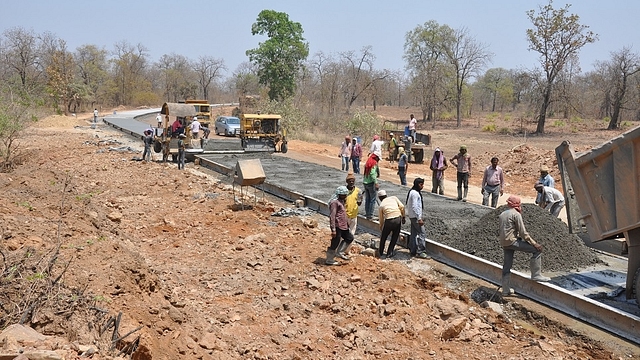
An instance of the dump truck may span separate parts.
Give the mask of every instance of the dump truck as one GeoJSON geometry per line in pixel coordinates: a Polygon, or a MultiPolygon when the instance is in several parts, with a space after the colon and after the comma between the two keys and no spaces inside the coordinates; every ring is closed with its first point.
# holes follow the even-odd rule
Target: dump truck
{"type": "Polygon", "coordinates": [[[163,162],[166,162],[169,156],[176,157],[178,152],[178,139],[176,135],[172,133],[172,124],[176,121],[178,121],[186,136],[185,140],[186,146],[186,154],[189,158],[193,154],[202,152],[202,139],[193,139],[189,126],[194,116],[198,115],[199,106],[194,106],[194,104],[180,103],[164,103],[160,113],[162,117],[162,133],[155,136],[153,148],[156,153],[162,153],[163,162]]]}
{"type": "Polygon", "coordinates": [[[625,294],[627,299],[636,299],[636,303],[640,306],[640,137],[640,127],[636,127],[586,152],[576,153],[569,141],[564,141],[555,151],[565,195],[567,218],[570,231],[584,239],[586,244],[590,246],[589,242],[596,243],[612,239],[624,239],[621,254],[626,253],[628,261],[625,294]]]}
{"type": "Polygon", "coordinates": [[[278,152],[286,153],[288,149],[286,135],[286,131],[282,125],[282,119],[281,115],[273,114],[264,114],[259,111],[258,106],[260,98],[254,95],[246,95],[239,98],[239,107],[233,110],[232,115],[240,118],[240,136],[242,147],[246,151],[255,151],[278,152]]]}

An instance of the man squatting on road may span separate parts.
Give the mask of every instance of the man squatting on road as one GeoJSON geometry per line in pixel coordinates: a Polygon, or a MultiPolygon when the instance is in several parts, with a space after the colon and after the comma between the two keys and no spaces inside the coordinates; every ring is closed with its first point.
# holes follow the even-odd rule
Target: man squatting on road
{"type": "Polygon", "coordinates": [[[502,212],[499,216],[499,222],[500,226],[499,233],[499,240],[504,252],[504,259],[502,273],[502,294],[506,296],[510,295],[514,293],[510,286],[510,271],[512,266],[515,251],[523,251],[531,254],[530,263],[531,279],[535,281],[546,282],[550,279],[541,275],[541,254],[543,249],[529,234],[526,230],[523,222],[522,215],[521,201],[519,197],[512,195],[507,200],[508,209],[502,212]]]}
{"type": "Polygon", "coordinates": [[[381,202],[379,206],[379,222],[381,233],[379,248],[379,254],[381,259],[385,258],[384,252],[386,240],[389,234],[391,233],[391,240],[387,252],[386,257],[391,258],[395,255],[395,247],[400,234],[402,224],[406,223],[405,216],[405,207],[396,196],[392,196],[388,197],[385,190],[379,190],[377,195],[381,202]]]}
{"type": "Polygon", "coordinates": [[[350,246],[354,238],[349,230],[347,216],[345,206],[345,202],[349,191],[346,186],[341,186],[336,189],[334,196],[329,203],[330,214],[329,219],[330,226],[332,237],[330,247],[327,248],[325,264],[328,265],[339,265],[340,263],[334,260],[337,251],[343,251],[350,246]],[[341,243],[341,239],[345,240],[341,243]],[[340,249],[337,248],[340,244],[340,249]]]}

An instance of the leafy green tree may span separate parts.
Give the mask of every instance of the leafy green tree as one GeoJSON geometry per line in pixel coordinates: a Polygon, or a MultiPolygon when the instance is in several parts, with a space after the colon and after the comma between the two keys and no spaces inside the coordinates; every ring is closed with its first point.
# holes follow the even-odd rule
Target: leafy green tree
{"type": "Polygon", "coordinates": [[[4,85],[0,87],[0,172],[10,172],[14,167],[19,154],[19,139],[24,130],[29,126],[31,122],[36,121],[35,110],[43,104],[36,104],[30,96],[22,89],[4,85]]]}
{"type": "Polygon", "coordinates": [[[74,55],[76,62],[78,74],[81,80],[82,85],[80,85],[84,90],[78,92],[77,105],[81,106],[83,102],[88,102],[90,109],[96,108],[96,103],[98,99],[105,100],[103,95],[107,91],[106,86],[108,74],[107,71],[108,67],[107,54],[106,50],[90,44],[86,44],[76,48],[74,55]]]}
{"type": "Polygon", "coordinates": [[[410,87],[420,103],[423,114],[423,120],[432,120],[436,107],[448,101],[451,95],[447,78],[453,71],[445,53],[445,45],[453,42],[453,29],[446,25],[441,25],[433,19],[423,25],[419,25],[414,29],[408,32],[405,37],[404,56],[412,83],[410,87]]]}
{"type": "Polygon", "coordinates": [[[540,62],[544,76],[544,81],[541,87],[541,102],[536,132],[542,134],[544,129],[547,111],[552,98],[552,90],[557,77],[571,58],[576,57],[580,49],[586,44],[595,42],[598,35],[588,30],[588,26],[580,24],[578,15],[568,13],[570,7],[569,3],[560,9],[554,9],[552,0],[547,5],[539,7],[539,11],[531,10],[527,11],[527,15],[533,25],[533,29],[527,29],[526,33],[529,44],[529,49],[540,53],[540,62]]]}
{"type": "Polygon", "coordinates": [[[262,10],[258,16],[256,21],[252,26],[252,35],[266,35],[269,39],[259,44],[258,48],[247,50],[246,54],[252,62],[258,66],[258,75],[260,83],[269,87],[268,97],[273,100],[282,100],[292,96],[295,92],[297,75],[309,53],[309,47],[303,36],[303,29],[300,23],[289,20],[288,14],[271,10],[262,10]]]}

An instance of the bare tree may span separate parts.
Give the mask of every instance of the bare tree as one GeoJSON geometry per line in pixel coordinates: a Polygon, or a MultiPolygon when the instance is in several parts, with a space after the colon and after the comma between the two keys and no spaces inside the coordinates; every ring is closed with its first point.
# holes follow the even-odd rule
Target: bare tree
{"type": "Polygon", "coordinates": [[[197,75],[199,84],[203,94],[203,98],[209,100],[209,92],[211,84],[221,77],[223,71],[227,70],[223,59],[218,59],[208,56],[201,56],[195,64],[194,69],[197,75]]]}
{"type": "Polygon", "coordinates": [[[468,29],[463,27],[454,31],[451,43],[444,42],[444,51],[455,72],[456,99],[455,97],[456,107],[457,127],[461,127],[461,108],[463,89],[469,77],[477,73],[486,66],[491,59],[493,54],[488,51],[486,45],[478,42],[470,35],[468,29]]]}
{"type": "Polygon", "coordinates": [[[344,64],[345,78],[345,82],[343,86],[343,91],[345,96],[348,113],[351,107],[355,102],[361,96],[377,81],[384,79],[389,76],[389,71],[384,71],[375,73],[373,66],[375,61],[375,57],[370,46],[365,46],[358,55],[353,51],[348,51],[339,54],[344,64]]]}
{"type": "Polygon", "coordinates": [[[114,57],[112,60],[116,87],[115,92],[115,100],[117,104],[126,105],[133,104],[136,92],[150,87],[150,83],[143,77],[144,73],[147,69],[148,50],[141,44],[134,46],[124,40],[115,44],[113,53],[114,57]]]}
{"type": "Polygon", "coordinates": [[[611,118],[607,130],[619,129],[621,121],[621,112],[628,100],[626,96],[629,86],[629,78],[640,71],[640,59],[638,54],[631,52],[631,47],[623,47],[621,50],[611,53],[611,59],[604,63],[605,68],[611,84],[611,92],[608,96],[611,102],[612,108],[611,118]]]}
{"type": "Polygon", "coordinates": [[[82,84],[87,90],[86,100],[90,103],[91,108],[94,108],[95,104],[101,97],[103,100],[107,93],[106,84],[108,73],[107,51],[94,45],[86,44],[77,48],[74,54],[79,77],[82,84]]]}
{"type": "Polygon", "coordinates": [[[256,65],[250,62],[244,62],[239,65],[232,75],[232,79],[233,87],[238,95],[242,96],[250,94],[258,94],[260,87],[258,74],[257,76],[258,69],[256,65]]]}
{"type": "Polygon", "coordinates": [[[4,42],[3,57],[2,61],[15,73],[19,76],[20,83],[24,89],[30,89],[36,86],[35,80],[38,72],[38,38],[32,30],[27,30],[19,28],[10,28],[3,33],[5,40],[4,42]]]}
{"type": "Polygon", "coordinates": [[[544,82],[541,88],[541,103],[539,112],[536,133],[544,133],[547,111],[552,98],[553,86],[558,75],[563,69],[572,56],[576,56],[580,49],[585,45],[597,41],[597,35],[588,30],[588,26],[580,24],[578,15],[568,13],[570,4],[561,9],[554,9],[552,0],[547,5],[539,7],[539,11],[531,10],[527,11],[527,15],[535,28],[526,30],[530,50],[540,53],[540,62],[544,75],[544,82]]]}

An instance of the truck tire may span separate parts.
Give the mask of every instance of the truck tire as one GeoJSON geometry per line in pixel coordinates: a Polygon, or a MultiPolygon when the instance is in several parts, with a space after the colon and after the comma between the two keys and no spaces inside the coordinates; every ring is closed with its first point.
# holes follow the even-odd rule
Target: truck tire
{"type": "Polygon", "coordinates": [[[288,147],[286,143],[282,143],[280,149],[282,153],[287,153],[288,149],[288,147]]]}
{"type": "Polygon", "coordinates": [[[160,141],[156,140],[153,145],[153,149],[155,153],[160,153],[162,150],[162,143],[160,141]]]}
{"type": "Polygon", "coordinates": [[[415,152],[414,155],[414,162],[417,163],[422,163],[424,158],[424,151],[423,149],[419,149],[421,150],[415,152]]]}

